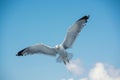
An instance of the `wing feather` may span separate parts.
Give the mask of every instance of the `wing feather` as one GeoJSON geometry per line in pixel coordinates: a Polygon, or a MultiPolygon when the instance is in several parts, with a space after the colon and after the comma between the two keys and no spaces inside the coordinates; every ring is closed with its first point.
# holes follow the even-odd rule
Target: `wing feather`
{"type": "Polygon", "coordinates": [[[55,48],[50,47],[43,44],[38,44],[31,46],[24,49],[20,51],[15,55],[17,56],[21,56],[29,54],[35,54],[39,53],[53,56],[56,56],[57,52],[55,48]]]}
{"type": "Polygon", "coordinates": [[[69,28],[66,36],[65,39],[62,44],[65,49],[70,48],[74,42],[76,38],[80,32],[83,27],[84,27],[86,22],[88,21],[86,20],[90,17],[89,16],[85,16],[83,17],[78,20],[69,28]]]}

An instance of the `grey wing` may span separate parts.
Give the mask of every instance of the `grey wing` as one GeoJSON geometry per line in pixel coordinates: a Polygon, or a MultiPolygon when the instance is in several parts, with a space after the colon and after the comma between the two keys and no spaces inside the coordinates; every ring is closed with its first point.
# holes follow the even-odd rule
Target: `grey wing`
{"type": "Polygon", "coordinates": [[[88,16],[84,16],[78,20],[69,28],[66,36],[64,42],[63,40],[62,46],[66,49],[71,47],[76,38],[80,32],[81,30],[84,26],[87,21],[87,19],[90,17],[88,16]]]}
{"type": "Polygon", "coordinates": [[[15,55],[17,56],[21,56],[29,54],[35,54],[39,53],[53,56],[56,56],[57,53],[55,48],[50,47],[43,44],[38,44],[31,46],[24,49],[20,51],[15,55]]]}

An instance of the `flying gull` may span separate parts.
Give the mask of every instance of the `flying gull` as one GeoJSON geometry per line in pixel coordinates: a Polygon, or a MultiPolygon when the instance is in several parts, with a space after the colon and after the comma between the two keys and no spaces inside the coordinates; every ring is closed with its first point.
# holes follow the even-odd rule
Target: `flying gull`
{"type": "Polygon", "coordinates": [[[23,56],[31,54],[40,54],[38,53],[52,56],[56,56],[58,53],[58,56],[57,61],[59,62],[63,62],[65,64],[69,63],[69,61],[72,57],[72,54],[67,52],[66,49],[70,48],[73,44],[76,38],[80,32],[83,27],[84,27],[87,22],[88,18],[89,20],[89,14],[88,16],[84,16],[76,21],[68,30],[67,34],[64,40],[61,44],[54,46],[56,47],[51,47],[41,43],[31,46],[25,48],[20,51],[15,55],[18,56],[23,56]]]}

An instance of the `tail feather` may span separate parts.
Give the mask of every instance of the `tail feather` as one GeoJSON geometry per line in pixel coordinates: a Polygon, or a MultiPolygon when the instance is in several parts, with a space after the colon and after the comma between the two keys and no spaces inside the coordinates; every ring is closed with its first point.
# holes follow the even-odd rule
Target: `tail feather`
{"type": "Polygon", "coordinates": [[[61,62],[59,63],[63,62],[65,65],[70,62],[68,61],[71,60],[73,56],[73,54],[71,53],[67,53],[67,56],[66,57],[59,55],[57,59],[56,58],[57,62],[61,62]]]}

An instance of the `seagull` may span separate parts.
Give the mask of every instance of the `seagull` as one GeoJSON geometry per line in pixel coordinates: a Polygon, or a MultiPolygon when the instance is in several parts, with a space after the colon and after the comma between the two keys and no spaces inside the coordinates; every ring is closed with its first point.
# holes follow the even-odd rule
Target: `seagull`
{"type": "Polygon", "coordinates": [[[79,33],[80,33],[82,28],[86,25],[88,18],[89,20],[89,15],[86,16],[84,16],[76,21],[68,30],[64,40],[61,44],[54,46],[56,47],[51,47],[42,43],[36,44],[25,48],[20,51],[15,55],[18,56],[25,56],[31,54],[43,54],[53,56],[57,56],[58,54],[57,60],[56,58],[57,62],[63,62],[65,65],[68,64],[72,57],[73,56],[72,53],[68,53],[66,50],[72,46],[79,33]]]}

